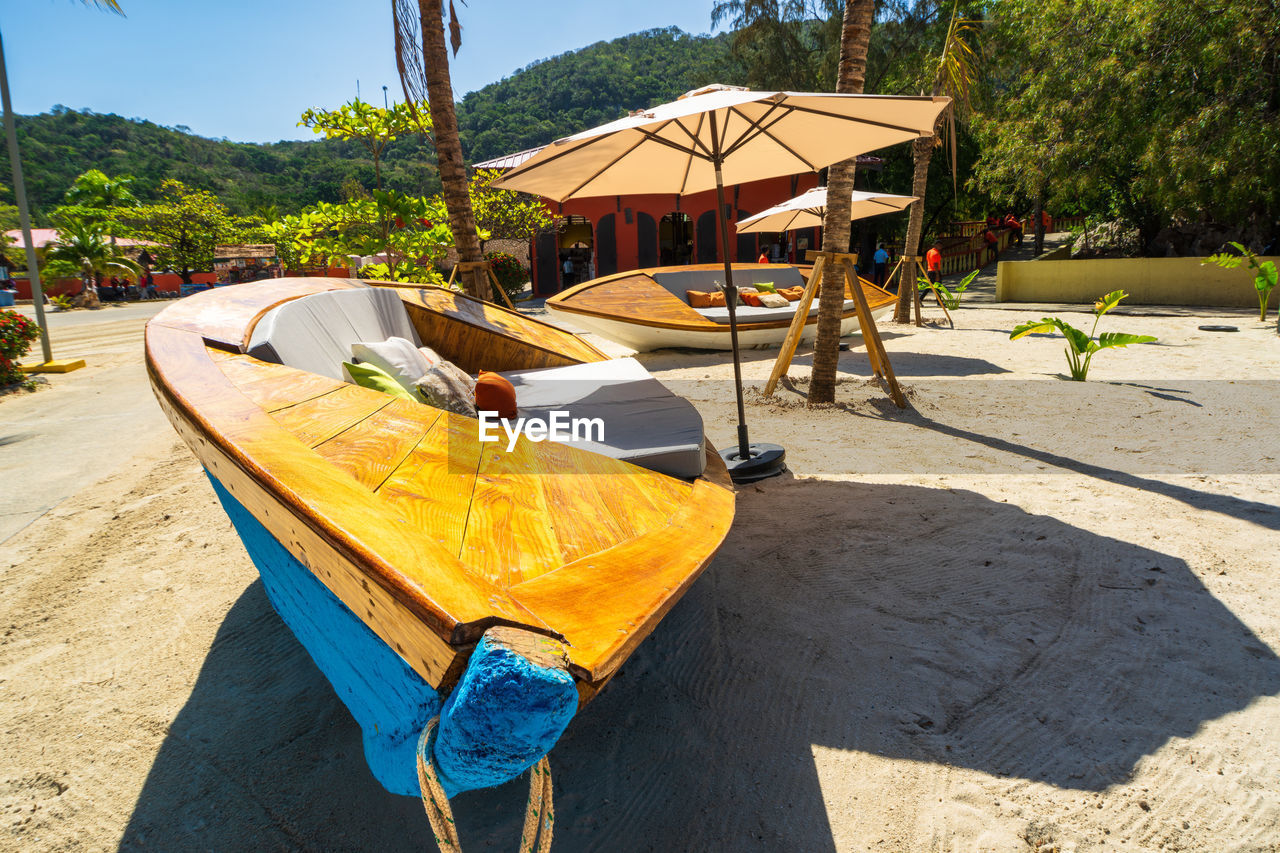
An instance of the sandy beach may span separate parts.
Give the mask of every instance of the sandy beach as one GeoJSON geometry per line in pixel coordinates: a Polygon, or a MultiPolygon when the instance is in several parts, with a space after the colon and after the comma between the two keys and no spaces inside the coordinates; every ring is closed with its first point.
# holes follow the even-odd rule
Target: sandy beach
{"type": "MultiPolygon", "coordinates": [[[[842,357],[837,406],[815,411],[803,406],[811,350],[802,349],[777,397],[759,395],[777,350],[744,352],[751,438],[787,447],[790,474],[740,490],[734,528],[715,562],[550,753],[556,784],[555,850],[983,851],[1280,851],[1280,336],[1248,310],[1130,308],[1108,316],[1100,329],[1156,335],[1160,343],[1099,353],[1087,383],[1068,382],[1061,338],[1007,339],[1012,326],[1061,307],[976,303],[955,312],[956,327],[881,325],[886,346],[912,407],[900,412],[873,378],[859,338],[842,357]],[[1200,332],[1200,324],[1238,325],[1236,333],[1200,332]]],[[[433,844],[420,802],[385,793],[366,769],[357,726],[273,609],[199,466],[167,425],[146,384],[140,331],[152,305],[54,316],[56,354],[90,361],[37,393],[0,397],[0,767],[0,850],[422,850],[433,844]]],[[[727,447],[736,430],[729,354],[666,351],[638,356],[664,382],[699,407],[712,442],[727,447]]],[[[515,849],[527,787],[524,780],[453,800],[465,850],[515,849]]],[[[1075,306],[1068,321],[1087,328],[1093,317],[1075,306]]]]}

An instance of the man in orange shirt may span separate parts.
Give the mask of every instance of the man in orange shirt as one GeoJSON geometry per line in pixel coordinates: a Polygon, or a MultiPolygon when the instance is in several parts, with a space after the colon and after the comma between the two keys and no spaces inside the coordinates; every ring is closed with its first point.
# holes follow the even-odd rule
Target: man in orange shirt
{"type": "Polygon", "coordinates": [[[942,256],[940,250],[940,243],[936,241],[926,254],[926,266],[930,282],[936,284],[940,281],[942,256]]]}

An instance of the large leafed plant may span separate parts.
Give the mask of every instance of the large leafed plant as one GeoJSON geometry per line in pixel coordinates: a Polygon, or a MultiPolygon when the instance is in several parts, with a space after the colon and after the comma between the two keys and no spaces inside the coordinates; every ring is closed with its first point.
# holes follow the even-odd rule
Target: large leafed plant
{"type": "Polygon", "coordinates": [[[1059,332],[1067,339],[1066,353],[1072,381],[1086,381],[1092,357],[1100,350],[1117,347],[1124,347],[1130,344],[1151,343],[1157,340],[1154,336],[1109,332],[1094,337],[1099,320],[1129,295],[1122,290],[1116,290],[1104,296],[1094,304],[1093,312],[1095,320],[1092,330],[1087,334],[1056,317],[1049,317],[1019,325],[1009,334],[1012,341],[1031,334],[1059,332]]]}

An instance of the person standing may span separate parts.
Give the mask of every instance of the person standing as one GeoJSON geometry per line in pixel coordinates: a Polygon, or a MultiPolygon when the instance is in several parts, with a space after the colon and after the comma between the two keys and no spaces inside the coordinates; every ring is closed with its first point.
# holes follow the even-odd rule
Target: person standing
{"type": "Polygon", "coordinates": [[[882,243],[879,243],[873,255],[874,271],[874,282],[876,286],[883,288],[886,282],[887,268],[889,256],[882,243]]]}
{"type": "Polygon", "coordinates": [[[562,286],[566,288],[573,284],[574,270],[573,260],[571,256],[566,256],[562,267],[563,277],[562,286]]]}
{"type": "Polygon", "coordinates": [[[757,259],[757,264],[766,264],[771,263],[768,254],[767,249],[762,248],[759,256],[757,259]]]}
{"type": "Polygon", "coordinates": [[[926,267],[929,280],[932,284],[940,283],[941,271],[942,255],[940,250],[941,246],[941,242],[935,241],[926,254],[926,267]]]}

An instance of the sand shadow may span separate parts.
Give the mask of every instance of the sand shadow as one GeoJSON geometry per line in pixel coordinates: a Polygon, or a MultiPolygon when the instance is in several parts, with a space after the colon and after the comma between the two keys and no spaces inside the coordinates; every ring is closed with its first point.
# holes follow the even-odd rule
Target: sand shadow
{"type": "MultiPolygon", "coordinates": [[[[842,751],[841,773],[867,773],[863,764],[888,758],[947,765],[1095,791],[1126,779],[1144,755],[1280,688],[1280,659],[1204,587],[1181,559],[1092,533],[967,491],[795,479],[767,483],[740,493],[735,528],[714,564],[600,696],[576,719],[554,751],[557,850],[835,850],[815,749],[842,751]],[[874,520],[889,514],[919,527],[906,541],[891,540],[874,520]]],[[[186,705],[163,743],[122,840],[123,849],[421,849],[431,841],[418,801],[385,793],[364,766],[358,728],[254,583],[229,612],[186,705]]],[[[464,793],[453,801],[465,846],[515,846],[527,784],[520,779],[496,790],[464,793]]]]}

